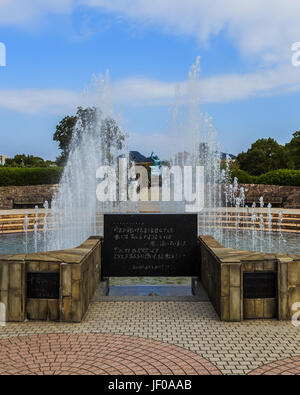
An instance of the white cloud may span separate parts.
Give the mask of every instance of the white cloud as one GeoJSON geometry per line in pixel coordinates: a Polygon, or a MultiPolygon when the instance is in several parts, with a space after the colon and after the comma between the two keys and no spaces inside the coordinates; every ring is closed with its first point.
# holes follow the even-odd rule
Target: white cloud
{"type": "Polygon", "coordinates": [[[73,112],[76,107],[80,102],[80,95],[72,91],[58,90],[0,90],[0,108],[30,114],[37,114],[46,112],[47,113],[64,115],[69,112],[73,112]]]}
{"type": "Polygon", "coordinates": [[[0,25],[20,25],[26,24],[35,20],[47,14],[52,13],[67,13],[71,12],[74,5],[74,0],[0,0],[0,25]]]}
{"type": "Polygon", "coordinates": [[[206,43],[214,36],[222,32],[226,33],[244,55],[258,55],[263,62],[280,63],[290,58],[290,48],[292,43],[300,40],[300,0],[246,0],[242,1],[232,0],[85,0],[0,0],[0,25],[23,24],[30,22],[50,13],[70,13],[79,6],[84,5],[93,9],[97,9],[102,12],[113,13],[130,21],[139,22],[144,25],[154,25],[163,31],[173,34],[194,36],[201,42],[206,43]]]}
{"type": "MultiPolygon", "coordinates": [[[[181,98],[184,103],[189,85],[187,81],[169,83],[155,80],[135,78],[115,82],[111,84],[111,94],[107,93],[105,97],[101,97],[101,93],[92,90],[90,96],[86,93],[83,95],[73,91],[61,90],[0,90],[0,108],[31,114],[43,113],[60,114],[72,113],[78,105],[93,105],[97,104],[108,107],[106,101],[112,99],[113,103],[135,106],[167,106],[174,101],[176,88],[180,86],[181,98]]],[[[290,92],[300,92],[300,68],[296,68],[291,65],[284,65],[272,70],[262,70],[256,73],[223,75],[203,79],[196,83],[197,96],[200,103],[218,103],[243,100],[255,97],[284,94],[290,92]]]]}
{"type": "Polygon", "coordinates": [[[153,24],[170,33],[194,36],[202,42],[206,42],[213,36],[223,31],[236,43],[242,53],[251,55],[256,54],[260,55],[264,61],[273,62],[279,62],[289,56],[291,43],[299,40],[300,34],[300,0],[246,0],[242,1],[232,0],[115,0],[80,0],[81,3],[92,7],[97,7],[101,10],[119,15],[148,25],[153,24]]]}
{"type": "MultiPolygon", "coordinates": [[[[171,101],[174,97],[176,83],[168,83],[156,80],[147,79],[143,78],[132,78],[123,80],[113,84],[112,87],[112,95],[114,100],[125,104],[142,105],[163,105],[171,101]]],[[[185,81],[181,84],[185,86],[185,81]]]]}
{"type": "MultiPolygon", "coordinates": [[[[271,70],[260,70],[259,72],[246,74],[235,74],[216,76],[200,80],[197,84],[197,93],[199,102],[206,103],[211,103],[224,102],[249,99],[253,97],[284,94],[293,91],[300,91],[300,68],[295,68],[290,65],[284,65],[271,70]]],[[[124,80],[113,85],[113,97],[117,100],[126,104],[141,105],[167,105],[175,98],[175,91],[178,83],[169,83],[146,79],[132,79],[124,80]]],[[[186,97],[188,86],[187,82],[183,80],[180,84],[183,99],[186,97]]]]}
{"type": "Polygon", "coordinates": [[[221,102],[239,100],[243,100],[254,97],[285,94],[291,91],[299,91],[300,77],[300,69],[292,67],[291,65],[283,65],[274,69],[261,71],[243,75],[235,74],[212,77],[200,82],[200,100],[204,102],[221,102]]]}

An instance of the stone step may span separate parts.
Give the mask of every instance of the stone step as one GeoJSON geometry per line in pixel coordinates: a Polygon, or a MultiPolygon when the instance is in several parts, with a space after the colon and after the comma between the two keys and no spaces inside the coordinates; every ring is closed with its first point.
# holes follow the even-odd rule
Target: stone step
{"type": "MultiPolygon", "coordinates": [[[[0,234],[11,233],[23,233],[23,226],[25,215],[23,214],[14,214],[8,214],[0,215],[0,234]]],[[[283,231],[298,232],[300,229],[300,215],[294,214],[283,214],[283,220],[279,228],[279,219],[278,214],[272,213],[273,220],[272,223],[272,230],[277,231],[281,229],[283,231]]],[[[205,218],[207,226],[218,226],[221,220],[221,227],[236,230],[236,220],[237,216],[235,212],[231,212],[229,217],[222,213],[217,213],[216,222],[212,221],[213,217],[209,214],[205,218]]],[[[240,216],[239,229],[252,229],[251,215],[246,216],[242,214],[240,216]]],[[[29,222],[28,227],[28,231],[31,232],[34,230],[35,217],[35,213],[30,213],[28,216],[29,222]]],[[[44,214],[39,212],[39,221],[38,228],[40,232],[43,228],[44,214]]],[[[97,213],[96,217],[97,221],[97,226],[103,226],[103,214],[97,213]]],[[[200,214],[198,220],[198,225],[203,224],[204,216],[200,214]]],[[[259,230],[259,216],[255,222],[256,230],[259,230]]],[[[264,225],[264,229],[267,230],[267,225],[265,221],[264,225]]],[[[264,212],[264,222],[267,216],[264,212]]],[[[146,210],[143,212],[152,212],[146,210]]]]}
{"type": "MultiPolygon", "coordinates": [[[[200,219],[202,217],[213,217],[211,218],[218,217],[224,218],[231,217],[236,217],[238,214],[235,212],[230,212],[227,216],[226,213],[224,213],[220,214],[220,213],[215,216],[212,214],[206,214],[200,213],[199,215],[200,219]]],[[[282,218],[289,219],[300,220],[300,215],[294,214],[295,215],[289,214],[284,214],[283,213],[282,218]]],[[[252,217],[252,213],[249,213],[247,216],[244,212],[240,212],[240,217],[246,217],[250,218],[252,217]]],[[[275,218],[279,218],[279,215],[275,213],[272,213],[272,217],[275,218]]],[[[268,214],[264,213],[263,212],[263,217],[266,218],[267,218],[268,214]]],[[[258,216],[261,214],[258,212],[256,212],[256,215],[258,216]]]]}
{"type": "MultiPolygon", "coordinates": [[[[284,233],[300,233],[300,229],[293,229],[292,231],[289,229],[281,229],[281,232],[284,233]]],[[[242,228],[244,229],[239,228],[239,230],[241,230],[248,231],[246,230],[252,231],[252,228],[242,228]]],[[[234,227],[229,227],[231,226],[225,228],[231,230],[236,230],[236,228],[234,227]]],[[[279,229],[272,229],[272,232],[279,232],[279,229]]],[[[259,227],[258,229],[257,227],[256,230],[258,234],[260,231],[259,227]]],[[[266,229],[264,231],[266,234],[266,229]]]]}
{"type": "MultiPolygon", "coordinates": [[[[283,229],[288,229],[293,231],[296,230],[300,230],[300,226],[295,224],[290,224],[288,225],[282,225],[281,227],[277,226],[272,226],[272,231],[283,229]]],[[[220,226],[223,228],[229,228],[236,229],[235,224],[229,223],[224,223],[220,226]]],[[[247,226],[249,227],[243,226],[239,226],[240,231],[241,230],[246,229],[252,229],[252,226],[247,226]]],[[[255,229],[257,230],[261,229],[259,227],[259,223],[256,223],[256,225],[255,229]]],[[[263,230],[268,230],[268,226],[264,226],[263,230]]],[[[212,226],[215,224],[207,224],[207,226],[212,226]]]]}
{"type": "MultiPolygon", "coordinates": [[[[201,224],[205,223],[214,224],[222,223],[223,224],[230,223],[234,223],[234,225],[237,221],[235,219],[218,221],[217,219],[216,221],[210,220],[206,220],[206,221],[199,219],[198,223],[201,224]]],[[[300,221],[294,221],[284,220],[281,224],[284,225],[296,225],[300,226],[300,221]]],[[[252,224],[253,222],[248,220],[243,219],[241,217],[239,223],[243,225],[252,224]]],[[[280,225],[280,223],[278,220],[273,220],[272,223],[272,225],[280,225]]],[[[260,223],[259,219],[254,222],[256,224],[258,224],[260,223]]],[[[267,223],[268,222],[264,221],[264,225],[267,225],[267,223]]]]}

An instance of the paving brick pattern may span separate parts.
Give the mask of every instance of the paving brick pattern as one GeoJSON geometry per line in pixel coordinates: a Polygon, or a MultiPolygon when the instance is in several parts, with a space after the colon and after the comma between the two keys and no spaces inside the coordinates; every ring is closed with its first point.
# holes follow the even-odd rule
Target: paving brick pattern
{"type": "Polygon", "coordinates": [[[298,357],[292,358],[288,358],[273,362],[265,365],[249,373],[249,375],[300,375],[300,354],[298,357]]]}
{"type": "MultiPolygon", "coordinates": [[[[8,339],[12,342],[18,337],[47,334],[108,334],[125,335],[127,340],[130,336],[138,338],[155,340],[170,345],[177,346],[199,356],[212,364],[224,374],[247,374],[254,370],[279,360],[288,360],[299,357],[300,333],[300,327],[295,327],[288,321],[282,322],[275,320],[255,320],[232,323],[220,322],[210,302],[173,302],[95,302],[91,304],[84,322],[77,324],[46,322],[9,323],[4,327],[0,327],[0,339],[8,339]]],[[[204,361],[200,359],[200,364],[207,369],[204,361]]],[[[89,352],[88,347],[86,351],[88,358],[89,352]]],[[[167,353],[163,353],[166,358],[167,353]]]]}
{"type": "Polygon", "coordinates": [[[150,339],[139,338],[132,336],[99,334],[57,334],[29,336],[0,340],[1,351],[0,360],[0,374],[81,374],[85,375],[94,374],[104,375],[109,374],[124,375],[145,374],[162,375],[183,375],[220,374],[219,370],[215,368],[213,364],[196,354],[183,348],[150,339]]]}

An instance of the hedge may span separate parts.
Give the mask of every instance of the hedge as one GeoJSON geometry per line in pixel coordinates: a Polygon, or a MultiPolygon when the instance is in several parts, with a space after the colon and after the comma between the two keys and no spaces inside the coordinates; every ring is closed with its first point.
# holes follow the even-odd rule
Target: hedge
{"type": "Polygon", "coordinates": [[[281,169],[269,172],[257,177],[257,179],[256,183],[259,184],[271,185],[292,186],[300,186],[300,170],[282,169],[281,169]]]}
{"type": "Polygon", "coordinates": [[[232,182],[235,177],[239,178],[238,179],[239,183],[244,184],[251,184],[256,183],[256,178],[258,177],[251,175],[245,171],[240,169],[232,169],[231,172],[232,178],[232,182]]]}
{"type": "Polygon", "coordinates": [[[55,184],[59,183],[60,178],[62,174],[63,169],[62,167],[44,168],[18,168],[4,167],[0,167],[0,186],[23,186],[36,185],[51,184],[55,184]]]}
{"type": "Polygon", "coordinates": [[[250,175],[245,171],[238,169],[232,169],[231,173],[232,175],[232,180],[237,176],[239,183],[244,184],[259,184],[268,185],[291,186],[300,186],[300,170],[282,169],[271,171],[267,173],[263,174],[259,176],[254,176],[250,175]]]}
{"type": "MultiPolygon", "coordinates": [[[[45,168],[22,168],[0,167],[0,186],[24,186],[31,185],[58,184],[63,171],[63,167],[45,168]]],[[[281,169],[269,172],[259,176],[251,176],[245,171],[238,169],[232,169],[232,179],[236,176],[241,184],[258,184],[271,185],[294,186],[300,186],[300,170],[281,169]]]]}

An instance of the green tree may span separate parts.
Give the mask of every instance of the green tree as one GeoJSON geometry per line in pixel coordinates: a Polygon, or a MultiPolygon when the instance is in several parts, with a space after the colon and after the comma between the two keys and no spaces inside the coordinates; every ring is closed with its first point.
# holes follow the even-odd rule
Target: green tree
{"type": "Polygon", "coordinates": [[[43,158],[39,157],[36,157],[32,155],[18,154],[13,158],[8,158],[6,161],[5,166],[8,167],[47,167],[47,165],[43,158]]]}
{"type": "Polygon", "coordinates": [[[102,121],[101,126],[101,147],[102,153],[104,160],[107,164],[112,164],[115,158],[114,159],[113,151],[114,149],[118,150],[122,150],[126,137],[126,136],[117,125],[115,120],[109,117],[102,121]]]}
{"type": "Polygon", "coordinates": [[[86,108],[78,107],[77,111],[75,116],[68,116],[62,119],[62,120],[57,126],[54,134],[53,139],[59,143],[59,148],[63,151],[57,159],[56,163],[63,166],[66,162],[71,149],[71,142],[75,145],[79,143],[82,137],[83,133],[94,133],[101,136],[99,143],[100,147],[99,148],[102,153],[105,160],[108,164],[111,164],[114,158],[113,149],[122,150],[126,136],[119,127],[114,119],[108,117],[103,120],[100,120],[102,113],[94,107],[90,107],[86,108]]]}
{"type": "Polygon", "coordinates": [[[72,139],[73,131],[77,122],[77,116],[65,116],[56,127],[56,131],[53,136],[53,140],[58,142],[59,144],[59,149],[63,151],[59,157],[58,156],[56,162],[59,166],[64,165],[67,159],[69,153],[71,140],[72,139]]]}
{"type": "Polygon", "coordinates": [[[15,155],[15,157],[13,158],[7,158],[5,164],[6,167],[25,167],[26,154],[21,155],[19,154],[20,155],[15,155]]]}
{"type": "Polygon", "coordinates": [[[293,164],[293,168],[299,170],[300,168],[300,131],[296,131],[293,135],[293,137],[291,141],[285,146],[289,159],[291,160],[293,164]]]}
{"type": "Polygon", "coordinates": [[[240,153],[237,157],[237,161],[239,165],[240,169],[245,171],[252,175],[257,176],[273,170],[288,168],[292,168],[292,163],[289,159],[288,155],[285,148],[279,144],[272,137],[267,139],[260,139],[253,143],[248,151],[240,153]]]}

